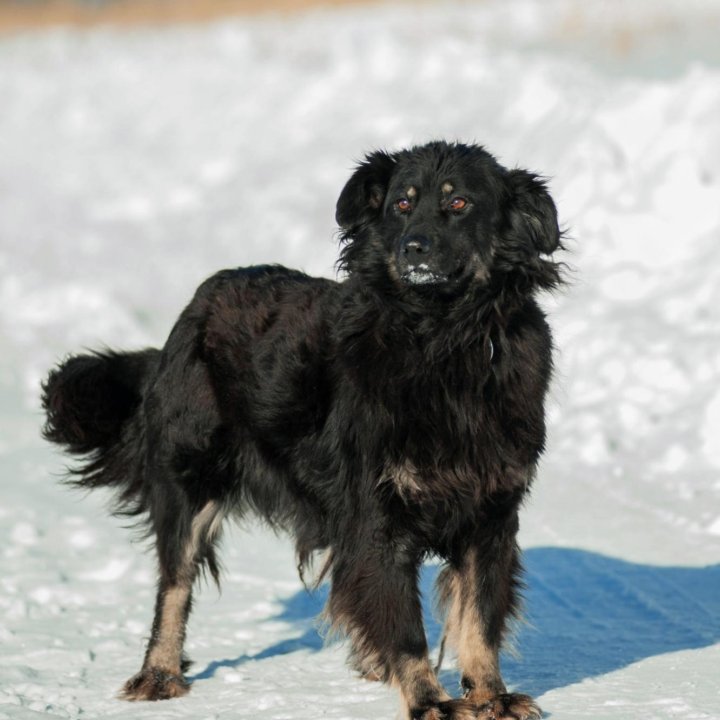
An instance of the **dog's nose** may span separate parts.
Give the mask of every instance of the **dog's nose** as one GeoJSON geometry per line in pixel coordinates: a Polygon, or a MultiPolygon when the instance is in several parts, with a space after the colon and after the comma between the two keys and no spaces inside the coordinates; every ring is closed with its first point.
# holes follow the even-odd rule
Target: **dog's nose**
{"type": "Polygon", "coordinates": [[[431,242],[426,236],[420,235],[410,235],[403,238],[401,245],[401,253],[406,256],[407,260],[410,262],[414,259],[428,254],[431,249],[431,242]]]}

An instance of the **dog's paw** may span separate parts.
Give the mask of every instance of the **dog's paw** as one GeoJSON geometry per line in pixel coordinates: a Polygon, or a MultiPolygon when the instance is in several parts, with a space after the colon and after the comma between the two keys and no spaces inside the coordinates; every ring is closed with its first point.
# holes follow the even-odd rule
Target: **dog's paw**
{"type": "Polygon", "coordinates": [[[501,694],[478,707],[477,720],[542,720],[542,711],[530,696],[520,694],[501,694]]]}
{"type": "Polygon", "coordinates": [[[430,707],[411,712],[411,716],[412,720],[476,720],[476,709],[472,704],[463,699],[455,700],[442,701],[430,707]]]}
{"type": "Polygon", "coordinates": [[[155,701],[181,697],[189,692],[189,684],[182,676],[169,673],[159,668],[145,668],[126,682],[118,697],[130,701],[155,701]]]}

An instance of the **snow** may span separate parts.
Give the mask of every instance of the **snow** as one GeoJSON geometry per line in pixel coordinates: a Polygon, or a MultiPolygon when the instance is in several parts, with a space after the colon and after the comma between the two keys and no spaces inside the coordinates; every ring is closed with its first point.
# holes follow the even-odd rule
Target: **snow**
{"type": "MultiPolygon", "coordinates": [[[[503,666],[511,686],[535,694],[553,720],[630,718],[720,719],[720,153],[720,12],[712,0],[582,3],[578,0],[488,0],[484,2],[387,5],[153,30],[62,30],[0,38],[0,537],[0,718],[314,718],[363,719],[393,716],[398,705],[392,690],[356,679],[345,666],[343,645],[323,645],[315,619],[326,593],[306,594],[297,577],[290,543],[261,528],[230,529],[223,544],[224,592],[202,587],[187,637],[195,689],[186,699],[147,706],[115,701],[120,684],[138,669],[151,618],[154,590],[154,558],[129,542],[132,534],[106,515],[107,495],[79,495],[59,486],[64,460],[39,440],[38,381],[51,364],[80,347],[161,345],[172,321],[202,278],[222,267],[272,260],[332,277],[336,250],[333,204],[354,162],[366,151],[442,137],[481,141],[507,165],[527,167],[547,175],[568,235],[571,286],[545,302],[557,334],[557,370],[549,410],[551,441],[520,531],[528,569],[527,613],[503,666]]],[[[427,596],[438,568],[430,565],[421,578],[427,596]]],[[[440,627],[428,613],[429,639],[437,645],[440,627]]],[[[442,676],[451,687],[458,679],[449,662],[442,676]]]]}

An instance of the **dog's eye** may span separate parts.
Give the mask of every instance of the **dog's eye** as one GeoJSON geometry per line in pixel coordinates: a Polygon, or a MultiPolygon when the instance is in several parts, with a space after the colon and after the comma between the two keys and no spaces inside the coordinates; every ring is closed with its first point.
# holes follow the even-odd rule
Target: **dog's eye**
{"type": "Polygon", "coordinates": [[[456,212],[461,211],[466,208],[467,204],[467,200],[461,197],[455,197],[450,201],[449,206],[451,210],[456,212]]]}
{"type": "Polygon", "coordinates": [[[396,201],[395,205],[399,212],[404,213],[410,212],[412,208],[411,202],[406,198],[401,198],[396,201]]]}

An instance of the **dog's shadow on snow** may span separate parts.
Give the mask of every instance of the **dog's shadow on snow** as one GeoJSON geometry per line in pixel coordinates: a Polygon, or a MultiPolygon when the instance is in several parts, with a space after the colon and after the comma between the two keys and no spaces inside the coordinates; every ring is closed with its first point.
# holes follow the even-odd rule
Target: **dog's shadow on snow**
{"type": "MultiPolygon", "coordinates": [[[[559,548],[533,548],[523,554],[526,570],[525,621],[519,625],[514,642],[520,656],[503,655],[503,675],[510,686],[537,696],[551,690],[616,670],[648,657],[665,653],[708,646],[720,640],[720,565],[696,568],[640,565],[582,550],[559,548]]],[[[303,633],[270,646],[256,654],[215,661],[189,679],[195,681],[212,678],[218,669],[261,660],[301,649],[320,650],[324,643],[313,620],[321,611],[327,598],[327,587],[313,593],[299,592],[283,601],[284,609],[274,618],[297,626],[303,633]]],[[[440,641],[441,627],[432,614],[433,587],[438,571],[437,566],[425,566],[421,576],[421,587],[424,597],[426,629],[430,646],[435,648],[440,641]]],[[[442,679],[448,686],[458,678],[453,672],[442,672],[442,679]]]]}

